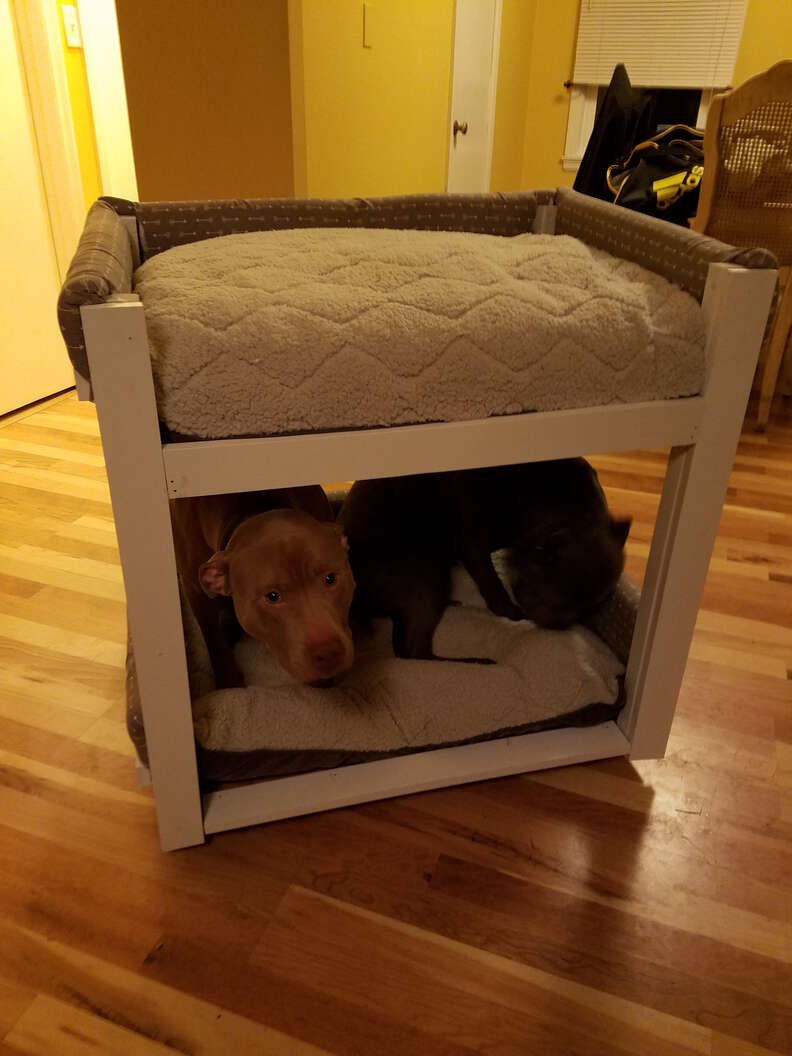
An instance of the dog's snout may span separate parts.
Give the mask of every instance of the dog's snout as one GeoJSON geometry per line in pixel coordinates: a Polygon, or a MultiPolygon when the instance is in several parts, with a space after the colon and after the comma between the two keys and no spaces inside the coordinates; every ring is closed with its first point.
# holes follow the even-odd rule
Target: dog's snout
{"type": "Polygon", "coordinates": [[[316,666],[323,669],[331,669],[337,665],[343,659],[345,651],[343,644],[339,638],[330,638],[313,644],[309,648],[311,659],[316,666]]]}
{"type": "Polygon", "coordinates": [[[350,668],[354,655],[351,640],[342,635],[339,631],[328,629],[324,634],[309,637],[305,644],[305,665],[310,674],[305,680],[312,684],[328,685],[330,680],[337,680],[350,668]]]}

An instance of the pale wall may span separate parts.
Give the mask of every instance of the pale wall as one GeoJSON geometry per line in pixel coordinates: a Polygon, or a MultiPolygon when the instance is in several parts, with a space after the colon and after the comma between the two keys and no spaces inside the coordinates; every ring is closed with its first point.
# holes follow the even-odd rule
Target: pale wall
{"type": "Polygon", "coordinates": [[[78,154],[86,210],[102,192],[100,172],[96,147],[92,112],[83,49],[67,46],[58,0],[50,0],[58,9],[61,39],[74,131],[78,154]]]}

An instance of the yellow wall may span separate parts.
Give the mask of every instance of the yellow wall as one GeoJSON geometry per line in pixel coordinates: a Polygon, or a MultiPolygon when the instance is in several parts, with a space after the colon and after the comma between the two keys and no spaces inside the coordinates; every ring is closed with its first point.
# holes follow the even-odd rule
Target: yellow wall
{"type": "Polygon", "coordinates": [[[493,191],[548,188],[572,184],[575,174],[562,170],[561,159],[564,152],[570,95],[563,85],[570,75],[573,64],[580,0],[503,0],[503,9],[491,187],[493,191]]]}
{"type": "MultiPolygon", "coordinates": [[[[93,119],[83,52],[81,48],[72,48],[67,45],[61,16],[60,21],[62,47],[70,101],[70,105],[79,160],[86,210],[101,194],[101,180],[94,133],[93,119]]],[[[56,0],[52,0],[58,8],[60,13],[60,3],[56,0]]]]}
{"type": "Polygon", "coordinates": [[[305,89],[302,22],[302,8],[303,0],[288,0],[288,24],[290,67],[290,82],[294,197],[306,197],[308,193],[307,186],[307,162],[305,116],[305,89]]]}
{"type": "MultiPolygon", "coordinates": [[[[243,194],[303,194],[335,196],[441,191],[445,188],[454,0],[374,0],[373,48],[362,48],[362,0],[227,0],[223,20],[216,19],[217,5],[206,0],[118,0],[133,136],[142,197],[195,197],[243,194]]],[[[505,190],[571,184],[575,176],[561,168],[570,96],[563,85],[572,68],[580,0],[503,0],[503,8],[491,188],[505,190]]],[[[734,81],[736,85],[780,59],[792,56],[792,1],[750,0],[734,81]]],[[[82,50],[68,48],[62,39],[86,205],[102,192],[82,50]]]]}
{"type": "Polygon", "coordinates": [[[792,2],[788,0],[749,0],[745,23],[734,75],[734,84],[738,85],[750,77],[783,59],[792,59],[792,2]]]}
{"type": "Polygon", "coordinates": [[[312,196],[370,196],[417,192],[433,192],[445,190],[454,0],[374,0],[372,48],[363,48],[363,0],[300,0],[291,4],[292,36],[299,16],[303,58],[303,113],[295,113],[295,126],[303,119],[305,128],[294,135],[298,153],[303,143],[304,158],[295,158],[295,173],[304,165],[306,191],[312,196]]]}
{"type": "Polygon", "coordinates": [[[529,67],[529,76],[523,154],[522,187],[528,189],[571,185],[576,174],[562,170],[561,160],[564,150],[569,109],[570,94],[563,84],[569,78],[573,65],[580,0],[537,0],[529,67]]]}
{"type": "Polygon", "coordinates": [[[146,199],[290,196],[293,188],[287,0],[116,0],[130,123],[140,197],[146,199]]]}

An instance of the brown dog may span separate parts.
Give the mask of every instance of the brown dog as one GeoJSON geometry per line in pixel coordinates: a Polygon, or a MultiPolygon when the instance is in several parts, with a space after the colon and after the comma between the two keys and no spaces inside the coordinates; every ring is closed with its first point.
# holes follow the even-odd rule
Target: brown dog
{"type": "Polygon", "coordinates": [[[307,487],[265,492],[175,500],[171,505],[177,561],[188,598],[207,642],[219,687],[243,684],[233,657],[233,642],[227,630],[233,614],[245,633],[265,643],[283,668],[297,680],[314,685],[327,685],[350,668],[354,654],[348,614],[355,585],[347,556],[347,545],[342,530],[332,522],[331,508],[321,488],[307,487]]]}

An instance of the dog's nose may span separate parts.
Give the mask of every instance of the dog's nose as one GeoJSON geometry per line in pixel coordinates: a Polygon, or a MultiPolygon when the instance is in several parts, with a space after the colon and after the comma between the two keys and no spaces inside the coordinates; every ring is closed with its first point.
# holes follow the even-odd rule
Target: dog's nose
{"type": "Polygon", "coordinates": [[[310,656],[314,665],[323,671],[332,671],[342,660],[345,652],[343,644],[337,637],[313,645],[310,650],[310,656]]]}

